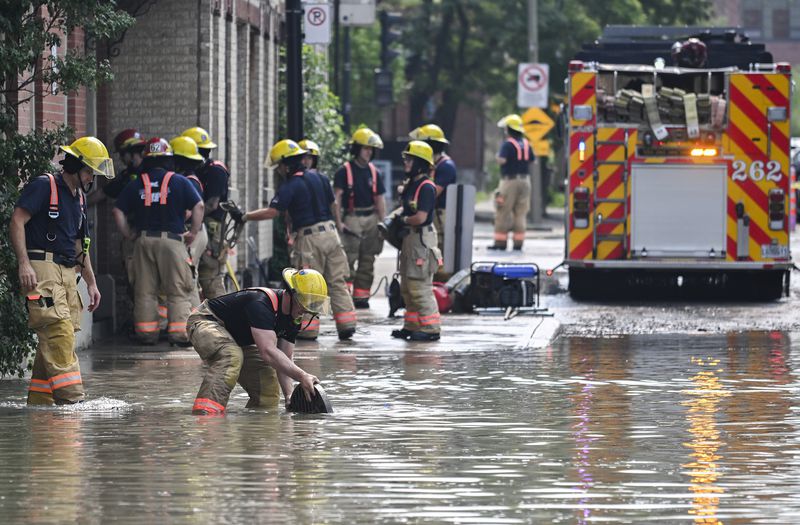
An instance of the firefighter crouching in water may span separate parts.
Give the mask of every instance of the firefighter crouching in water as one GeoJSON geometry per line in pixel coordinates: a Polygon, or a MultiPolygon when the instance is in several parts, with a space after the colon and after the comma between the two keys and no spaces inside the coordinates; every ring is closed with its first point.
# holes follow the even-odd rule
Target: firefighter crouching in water
{"type": "MultiPolygon", "coordinates": [[[[433,180],[436,186],[436,204],[433,223],[436,229],[438,237],[438,249],[444,254],[445,223],[446,211],[446,194],[448,186],[457,182],[457,170],[454,162],[445,151],[449,143],[440,127],[434,124],[427,124],[412,130],[409,134],[410,139],[425,141],[433,150],[434,171],[433,180]]],[[[433,279],[437,281],[445,281],[450,277],[443,272],[437,272],[433,279]]]]}
{"type": "Polygon", "coordinates": [[[196,292],[191,264],[187,249],[199,232],[203,217],[203,202],[191,182],[181,175],[171,171],[172,150],[168,142],[162,138],[152,138],[146,145],[142,172],[139,179],[130,183],[122,192],[113,211],[115,222],[124,237],[135,240],[134,259],[134,327],[137,338],[143,344],[151,345],[157,342],[159,333],[158,320],[158,295],[161,291],[166,295],[168,312],[168,339],[171,344],[187,345],[186,322],[193,304],[198,301],[191,296],[196,292]],[[187,209],[192,211],[191,231],[185,233],[184,221],[187,209]],[[128,224],[125,216],[134,211],[137,237],[128,224]]]}
{"type": "Polygon", "coordinates": [[[210,158],[211,150],[217,147],[205,129],[198,127],[193,127],[186,130],[181,134],[194,140],[204,161],[197,169],[196,173],[203,187],[202,197],[205,204],[205,213],[204,220],[208,237],[207,247],[200,259],[198,269],[198,275],[204,298],[213,298],[226,293],[224,285],[224,277],[229,247],[223,238],[224,234],[223,228],[225,219],[225,211],[218,205],[228,200],[229,171],[225,164],[220,161],[210,158]]]}
{"type": "Polygon", "coordinates": [[[501,181],[495,197],[496,211],[494,235],[494,244],[488,247],[493,250],[507,250],[508,231],[513,229],[513,250],[522,250],[526,229],[526,216],[530,206],[531,186],[529,171],[529,164],[534,161],[534,154],[529,142],[524,136],[523,121],[519,115],[511,114],[500,120],[498,125],[505,128],[506,138],[502,144],[497,157],[501,172],[501,181]]]}
{"type": "MultiPolygon", "coordinates": [[[[174,167],[176,171],[186,177],[193,185],[199,195],[203,196],[203,186],[196,174],[196,169],[202,164],[203,158],[199,153],[197,145],[190,137],[178,136],[169,141],[173,151],[174,167]]],[[[208,237],[205,224],[201,224],[198,234],[189,246],[189,254],[196,274],[199,263],[208,243],[208,237]]],[[[199,292],[191,297],[196,300],[192,305],[193,307],[199,305],[199,292]]],[[[186,227],[191,230],[191,216],[188,216],[186,227]]]]}
{"type": "MultiPolygon", "coordinates": [[[[267,220],[275,218],[279,213],[288,212],[295,236],[292,254],[292,263],[299,268],[311,268],[321,273],[327,282],[339,339],[344,340],[350,339],[355,332],[357,319],[353,303],[347,290],[345,278],[348,272],[347,261],[332,215],[333,193],[327,179],[314,170],[307,171],[303,163],[303,157],[308,153],[292,140],[286,139],[274,144],[269,155],[269,163],[285,180],[268,207],[247,212],[242,216],[243,220],[267,220]]],[[[314,338],[318,335],[319,325],[311,324],[302,332],[303,338],[314,338]]]]}
{"type": "Polygon", "coordinates": [[[352,160],[346,162],[334,175],[334,190],[337,202],[344,221],[337,225],[347,257],[350,271],[349,280],[352,284],[353,302],[357,308],[368,308],[371,287],[374,279],[374,268],[375,260],[382,250],[383,242],[376,225],[385,218],[386,213],[384,197],[385,190],[380,172],[371,162],[376,149],[383,149],[383,143],[379,135],[368,128],[360,128],[352,135],[350,152],[352,160]]]}
{"type": "Polygon", "coordinates": [[[238,381],[249,395],[247,408],[275,404],[279,399],[278,384],[288,405],[293,389],[292,379],[298,381],[309,401],[314,395],[314,384],[319,383],[318,378],[304,371],[292,362],[294,344],[304,315],[318,316],[329,313],[330,307],[325,279],[316,270],[286,268],[282,273],[286,289],[250,288],[205,301],[188,319],[189,337],[196,351],[208,366],[193,407],[194,414],[220,414],[224,412],[231,392],[238,381]]]}
{"type": "Polygon", "coordinates": [[[78,359],[74,349],[74,332],[80,330],[82,303],[76,284],[77,267],[87,284],[90,313],[97,308],[101,299],[96,283],[88,251],[89,241],[84,195],[91,187],[95,174],[113,178],[115,173],[106,147],[95,137],[81,137],[68,146],[59,146],[65,155],[61,162],[62,172],[57,175],[46,174],[30,181],[23,190],[11,217],[10,239],[18,261],[21,290],[24,295],[29,317],[28,326],[36,332],[38,340],[27,401],[30,405],[70,404],[84,401],[84,392],[78,359]]]}
{"type": "Polygon", "coordinates": [[[415,341],[434,341],[440,339],[441,320],[432,285],[434,275],[441,263],[441,253],[437,246],[437,232],[432,223],[435,205],[436,192],[435,185],[428,176],[433,165],[433,152],[430,146],[423,141],[410,141],[403,154],[404,169],[408,177],[403,186],[401,215],[403,223],[407,225],[408,233],[403,237],[400,255],[400,267],[401,293],[406,306],[403,329],[392,331],[393,337],[415,341]]]}

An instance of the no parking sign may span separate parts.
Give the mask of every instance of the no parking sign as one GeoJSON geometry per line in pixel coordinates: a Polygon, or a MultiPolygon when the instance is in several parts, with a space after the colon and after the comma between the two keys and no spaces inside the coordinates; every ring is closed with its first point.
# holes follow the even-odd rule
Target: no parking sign
{"type": "Polygon", "coordinates": [[[331,40],[331,25],[330,6],[327,4],[322,4],[304,3],[304,42],[308,44],[330,44],[331,40]]]}
{"type": "Polygon", "coordinates": [[[523,108],[538,107],[543,108],[548,106],[549,65],[540,63],[521,63],[518,67],[518,92],[517,103],[519,107],[523,108]]]}

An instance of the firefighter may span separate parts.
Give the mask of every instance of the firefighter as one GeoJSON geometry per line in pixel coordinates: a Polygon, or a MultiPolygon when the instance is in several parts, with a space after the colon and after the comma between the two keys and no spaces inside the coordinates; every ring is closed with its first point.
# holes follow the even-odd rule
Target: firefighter
{"type": "MultiPolygon", "coordinates": [[[[173,151],[173,157],[175,170],[190,180],[198,194],[202,196],[204,192],[202,183],[196,174],[196,170],[202,163],[204,159],[199,153],[197,145],[191,138],[184,136],[178,136],[170,140],[170,145],[173,151]]],[[[189,252],[192,263],[196,273],[199,262],[208,243],[208,235],[204,224],[202,224],[198,234],[189,246],[189,252]]],[[[186,227],[192,228],[188,216],[186,227]]],[[[197,298],[199,303],[199,295],[197,298]]]]}
{"type": "Polygon", "coordinates": [[[169,317],[168,336],[169,343],[187,346],[186,322],[193,302],[194,279],[187,247],[199,233],[202,222],[204,203],[188,178],[169,170],[172,163],[172,149],[166,139],[154,137],[146,145],[142,172],[139,179],[130,183],[120,195],[113,211],[115,221],[124,237],[135,240],[134,257],[134,327],[137,338],[143,344],[152,345],[158,341],[158,295],[161,290],[165,294],[169,317]],[[125,217],[131,211],[135,212],[136,237],[125,217]],[[191,210],[191,229],[185,233],[184,220],[188,210],[191,210]]]}
{"type": "Polygon", "coordinates": [[[371,287],[374,279],[374,265],[376,257],[382,251],[383,243],[378,231],[377,225],[385,216],[384,186],[380,172],[371,162],[376,149],[383,149],[383,143],[379,135],[368,128],[360,128],[352,135],[350,148],[351,160],[347,161],[334,175],[334,190],[338,207],[342,215],[342,223],[338,226],[344,248],[347,255],[350,272],[349,280],[352,284],[353,302],[357,308],[368,308],[371,287]]]}
{"type": "Polygon", "coordinates": [[[432,286],[433,276],[441,264],[441,253],[437,246],[437,233],[433,223],[436,194],[435,183],[428,177],[433,164],[433,149],[423,141],[412,140],[403,153],[404,170],[408,178],[403,185],[401,218],[408,230],[403,238],[400,253],[400,265],[401,294],[406,306],[403,329],[392,331],[392,337],[417,341],[434,341],[440,338],[441,321],[432,286]]]}
{"type": "Polygon", "coordinates": [[[278,400],[278,384],[288,405],[293,389],[292,379],[298,381],[309,401],[314,394],[314,384],[319,383],[318,378],[304,371],[293,363],[294,344],[303,315],[323,315],[331,311],[325,279],[319,272],[309,269],[297,270],[288,267],[282,273],[286,289],[250,288],[205,301],[188,319],[188,328],[192,345],[208,366],[193,407],[193,414],[223,414],[231,392],[238,381],[249,395],[248,407],[270,405],[278,400]]]}
{"type": "Polygon", "coordinates": [[[513,249],[521,252],[526,230],[526,216],[530,205],[531,185],[529,171],[529,164],[534,161],[534,154],[530,144],[525,137],[521,116],[512,113],[500,120],[499,126],[505,128],[506,137],[496,158],[500,166],[501,178],[498,190],[495,194],[496,212],[494,234],[494,244],[488,247],[493,250],[507,250],[508,231],[513,230],[513,249]]]}
{"type": "Polygon", "coordinates": [[[186,130],[181,134],[194,140],[204,161],[198,169],[196,173],[203,186],[203,198],[205,205],[205,213],[204,220],[208,237],[208,245],[200,260],[198,270],[200,286],[206,298],[213,298],[226,293],[224,285],[224,277],[229,248],[224,239],[224,232],[225,212],[220,206],[220,202],[228,201],[228,189],[230,174],[225,164],[210,157],[211,150],[217,147],[205,129],[198,127],[193,127],[186,130]]]}
{"type": "MultiPolygon", "coordinates": [[[[434,171],[433,179],[436,186],[437,197],[433,223],[437,231],[439,250],[444,253],[445,220],[446,212],[446,194],[448,185],[456,183],[457,175],[456,165],[450,156],[445,152],[449,143],[440,127],[434,124],[427,124],[412,130],[408,136],[413,140],[421,140],[427,143],[433,149],[434,171]]],[[[433,279],[437,281],[447,281],[448,275],[442,272],[437,272],[433,279]]]]}
{"type": "MultiPolygon", "coordinates": [[[[307,171],[302,161],[307,152],[294,141],[286,139],[276,143],[269,152],[269,163],[285,181],[267,208],[250,211],[244,214],[243,220],[271,220],[283,212],[288,212],[295,236],[291,261],[297,268],[314,269],[321,273],[327,281],[339,340],[351,339],[355,332],[357,321],[356,312],[345,282],[348,270],[347,260],[331,212],[334,197],[329,181],[314,170],[307,171]]],[[[319,326],[311,323],[303,331],[304,338],[316,338],[319,326]]]]}
{"type": "Polygon", "coordinates": [[[28,326],[36,332],[38,340],[27,401],[31,405],[71,404],[83,401],[84,392],[78,359],[74,347],[74,332],[79,331],[82,303],[76,284],[76,273],[83,277],[87,285],[90,313],[97,308],[101,300],[89,256],[89,237],[84,194],[89,191],[97,174],[112,179],[114,175],[113,165],[105,145],[95,137],[81,137],[68,146],[59,146],[65,156],[60,162],[62,169],[58,175],[47,174],[33,179],[25,186],[12,214],[10,225],[10,239],[17,258],[20,283],[29,316],[28,326]]]}

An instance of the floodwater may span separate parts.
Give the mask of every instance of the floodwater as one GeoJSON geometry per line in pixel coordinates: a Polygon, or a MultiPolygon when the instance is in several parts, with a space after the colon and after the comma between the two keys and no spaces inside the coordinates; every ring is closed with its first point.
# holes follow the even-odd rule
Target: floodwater
{"type": "Polygon", "coordinates": [[[247,410],[244,393],[237,388],[225,417],[194,417],[189,411],[201,377],[201,365],[191,352],[120,354],[105,350],[81,354],[90,401],[77,408],[29,409],[24,406],[25,383],[19,380],[0,380],[0,521],[7,523],[494,523],[800,523],[800,432],[797,335],[777,331],[717,335],[655,335],[594,338],[566,337],[544,350],[476,352],[449,349],[393,351],[371,350],[347,351],[298,349],[298,363],[321,377],[336,410],[332,415],[289,415],[281,408],[247,410]]]}

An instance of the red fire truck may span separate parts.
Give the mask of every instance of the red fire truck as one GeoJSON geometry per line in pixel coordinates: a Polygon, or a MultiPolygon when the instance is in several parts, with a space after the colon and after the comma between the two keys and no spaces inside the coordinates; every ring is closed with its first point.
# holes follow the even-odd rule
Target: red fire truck
{"type": "Polygon", "coordinates": [[[776,299],[787,293],[791,267],[788,224],[790,180],[789,144],[791,71],[789,64],[775,63],[763,45],[751,43],[734,28],[635,28],[618,26],[606,28],[602,37],[579,52],[570,64],[566,84],[569,111],[565,111],[567,184],[565,262],[569,268],[569,294],[578,299],[646,298],[655,296],[707,298],[776,299]]]}

